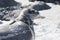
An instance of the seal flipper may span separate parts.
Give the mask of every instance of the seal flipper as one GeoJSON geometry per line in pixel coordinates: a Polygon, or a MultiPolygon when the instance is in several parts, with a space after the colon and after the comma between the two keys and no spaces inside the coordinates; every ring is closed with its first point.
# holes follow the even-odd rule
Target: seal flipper
{"type": "Polygon", "coordinates": [[[11,26],[13,24],[17,21],[12,21],[14,22],[10,23],[11,26]]]}

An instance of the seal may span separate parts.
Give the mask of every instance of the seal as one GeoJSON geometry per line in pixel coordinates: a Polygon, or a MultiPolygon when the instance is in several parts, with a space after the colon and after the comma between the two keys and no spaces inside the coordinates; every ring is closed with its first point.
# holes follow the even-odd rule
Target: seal
{"type": "Polygon", "coordinates": [[[0,26],[3,28],[0,28],[0,39],[3,40],[34,40],[35,38],[35,34],[33,26],[33,21],[31,20],[34,20],[34,16],[35,18],[38,14],[39,16],[39,12],[33,9],[25,8],[22,10],[21,11],[18,17],[15,19],[11,21],[4,25],[2,26],[4,27],[0,26]]]}

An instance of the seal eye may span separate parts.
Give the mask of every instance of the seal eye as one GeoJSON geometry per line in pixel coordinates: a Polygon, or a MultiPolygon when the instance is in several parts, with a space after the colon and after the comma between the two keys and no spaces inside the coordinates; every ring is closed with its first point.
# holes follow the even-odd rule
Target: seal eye
{"type": "Polygon", "coordinates": [[[28,13],[31,13],[30,9],[28,9],[28,13]]]}
{"type": "Polygon", "coordinates": [[[35,13],[35,11],[33,10],[30,12],[35,13]]]}
{"type": "Polygon", "coordinates": [[[34,10],[30,10],[29,8],[28,13],[33,14],[36,12],[34,10]]]}

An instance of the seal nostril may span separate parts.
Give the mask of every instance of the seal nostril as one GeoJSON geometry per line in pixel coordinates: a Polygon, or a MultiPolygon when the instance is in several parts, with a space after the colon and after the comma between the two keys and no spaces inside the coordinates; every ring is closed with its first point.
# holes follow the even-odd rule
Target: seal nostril
{"type": "Polygon", "coordinates": [[[39,15],[39,12],[36,12],[37,15],[39,15]]]}

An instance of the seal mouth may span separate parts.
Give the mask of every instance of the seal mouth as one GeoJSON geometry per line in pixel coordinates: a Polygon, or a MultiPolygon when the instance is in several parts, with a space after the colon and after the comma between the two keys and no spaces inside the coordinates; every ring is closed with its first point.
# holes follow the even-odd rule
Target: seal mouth
{"type": "Polygon", "coordinates": [[[39,15],[35,16],[35,19],[40,19],[38,18],[44,19],[46,17],[39,15]]]}

